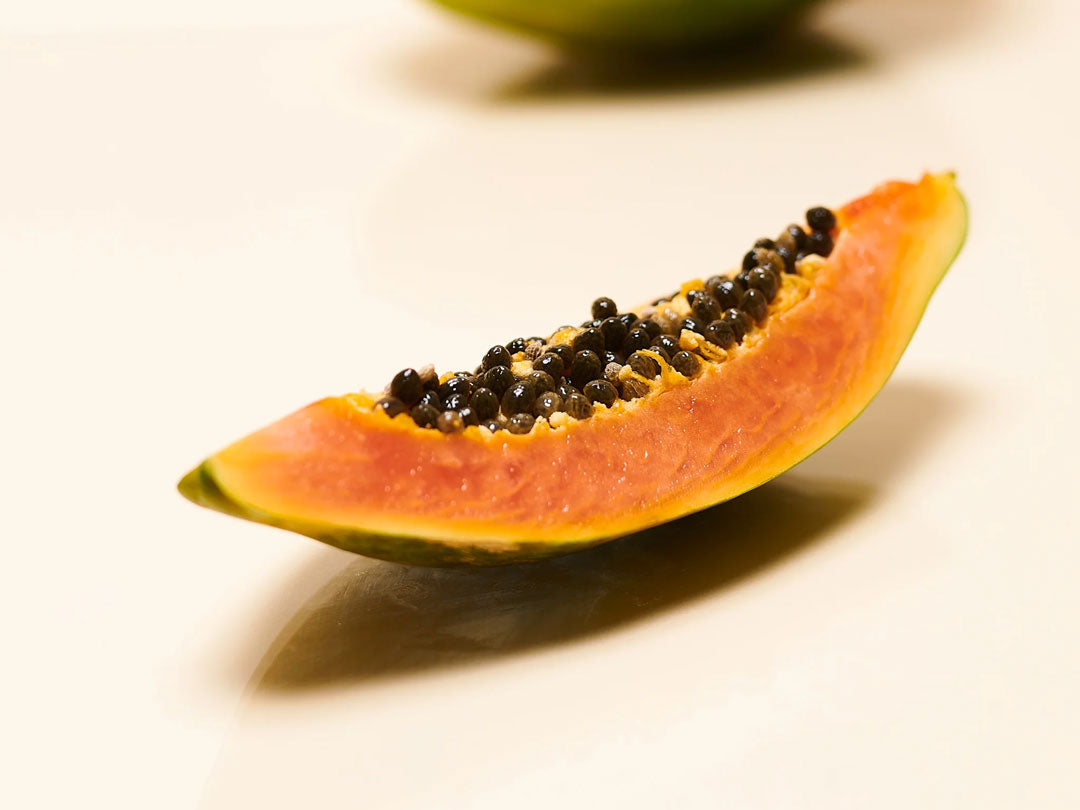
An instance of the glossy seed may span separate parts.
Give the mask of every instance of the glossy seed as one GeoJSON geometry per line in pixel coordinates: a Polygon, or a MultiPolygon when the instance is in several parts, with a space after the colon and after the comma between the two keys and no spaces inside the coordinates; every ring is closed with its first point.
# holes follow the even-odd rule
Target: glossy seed
{"type": "Polygon", "coordinates": [[[810,235],[808,239],[808,251],[821,256],[826,257],[830,255],[834,246],[832,238],[828,232],[815,230],[810,235]]]}
{"type": "Polygon", "coordinates": [[[575,354],[587,350],[592,351],[598,354],[605,350],[605,340],[600,330],[596,328],[589,328],[584,330],[575,336],[572,342],[572,348],[575,354]]]}
{"type": "Polygon", "coordinates": [[[639,319],[635,313],[629,312],[627,313],[623,313],[617,316],[619,320],[621,320],[627,328],[628,332],[635,326],[639,319]]]}
{"type": "Polygon", "coordinates": [[[548,391],[541,394],[535,402],[533,412],[535,416],[547,418],[560,411],[563,406],[563,400],[558,394],[553,391],[548,391]]]}
{"type": "Polygon", "coordinates": [[[755,249],[756,261],[756,266],[768,269],[778,276],[784,271],[784,261],[782,257],[776,250],[768,249],[755,249]]]}
{"type": "Polygon", "coordinates": [[[496,416],[500,406],[500,402],[499,398],[492,390],[485,387],[481,387],[474,391],[469,401],[469,405],[480,420],[485,420],[490,419],[496,416]]]}
{"type": "Polygon", "coordinates": [[[776,275],[759,266],[750,272],[749,284],[751,289],[761,292],[767,303],[772,301],[775,297],[778,285],[776,275]]]}
{"type": "Polygon", "coordinates": [[[542,355],[533,362],[533,367],[535,370],[542,371],[548,374],[553,380],[557,380],[563,376],[565,368],[563,360],[558,354],[549,351],[542,355]]]}
{"type": "Polygon", "coordinates": [[[568,369],[573,359],[574,353],[572,348],[567,345],[549,345],[546,352],[558,355],[562,359],[563,363],[564,375],[566,369],[568,369]]]}
{"type": "Polygon", "coordinates": [[[495,367],[484,373],[481,379],[482,385],[492,391],[500,399],[514,381],[514,376],[510,368],[500,366],[495,367]]]}
{"type": "Polygon", "coordinates": [[[741,293],[736,284],[733,280],[726,278],[721,278],[714,283],[710,283],[708,287],[710,293],[717,302],[720,307],[721,312],[726,309],[736,306],[740,297],[741,293]]]}
{"type": "Polygon", "coordinates": [[[735,336],[736,342],[741,343],[747,333],[752,325],[752,321],[746,313],[737,308],[729,308],[722,317],[722,320],[732,328],[735,336]]]}
{"type": "Polygon", "coordinates": [[[469,396],[464,393],[453,393],[444,398],[443,407],[444,410],[459,410],[467,406],[469,402],[469,396]]]}
{"type": "Polygon", "coordinates": [[[759,323],[763,321],[767,313],[767,301],[763,293],[756,289],[751,288],[744,293],[739,308],[750,316],[759,323]]]}
{"type": "Polygon", "coordinates": [[[481,426],[486,428],[493,433],[504,429],[503,423],[496,419],[490,419],[481,422],[481,426]]]}
{"type": "Polygon", "coordinates": [[[575,419],[585,419],[592,415],[593,408],[588,399],[583,395],[579,393],[574,393],[565,398],[563,408],[568,415],[575,419]]]}
{"type": "Polygon", "coordinates": [[[421,402],[411,409],[410,414],[413,420],[419,427],[426,428],[434,428],[440,411],[429,404],[421,402]]]}
{"type": "Polygon", "coordinates": [[[754,248],[760,248],[772,250],[776,248],[776,243],[774,240],[767,238],[760,238],[754,242],[754,248]]]}
{"type": "Polygon", "coordinates": [[[623,352],[628,355],[635,351],[648,347],[651,342],[651,338],[645,329],[635,328],[630,331],[623,345],[623,352]]]}
{"type": "Polygon", "coordinates": [[[458,410],[458,412],[461,416],[466,426],[474,426],[479,424],[479,418],[475,411],[470,407],[466,406],[458,410]]]}
{"type": "Polygon", "coordinates": [[[447,434],[459,432],[464,429],[465,423],[461,414],[457,410],[443,411],[436,419],[436,427],[442,432],[447,434]]]}
{"type": "Polygon", "coordinates": [[[715,320],[706,327],[705,334],[705,338],[711,343],[723,349],[728,349],[735,345],[736,341],[736,333],[732,326],[729,322],[722,320],[715,320]]]}
{"type": "Polygon", "coordinates": [[[526,343],[524,338],[520,337],[512,340],[505,345],[505,347],[511,355],[524,351],[526,343]]]}
{"type": "Polygon", "coordinates": [[[490,348],[484,356],[482,362],[482,369],[486,371],[491,368],[498,366],[510,366],[512,362],[511,354],[505,346],[497,345],[490,348]]]}
{"type": "Polygon", "coordinates": [[[681,323],[681,330],[688,330],[699,334],[702,333],[704,327],[700,321],[692,317],[685,317],[681,323]]]}
{"type": "Polygon", "coordinates": [[[719,317],[723,310],[716,298],[707,292],[702,292],[695,300],[692,306],[693,314],[702,321],[707,323],[719,317]]]}
{"type": "Polygon", "coordinates": [[[806,245],[807,235],[805,231],[800,225],[794,223],[787,226],[785,231],[791,238],[794,244],[794,252],[797,253],[805,248],[806,245]]]}
{"type": "Polygon", "coordinates": [[[388,416],[392,418],[404,412],[408,409],[405,403],[396,397],[390,396],[379,399],[375,404],[375,409],[384,413],[388,416]]]}
{"type": "Polygon", "coordinates": [[[472,391],[472,383],[470,378],[461,376],[452,376],[444,381],[439,387],[438,392],[444,403],[451,394],[459,393],[468,397],[472,391]]]}
{"type": "Polygon", "coordinates": [[[558,394],[562,398],[564,402],[573,394],[580,394],[580,390],[564,379],[556,387],[554,392],[558,394]]]}
{"type": "Polygon", "coordinates": [[[656,359],[649,355],[639,352],[634,352],[628,359],[628,364],[632,371],[648,379],[652,379],[658,377],[661,369],[659,364],[656,359]]]}
{"type": "Polygon", "coordinates": [[[541,370],[535,370],[526,375],[525,380],[532,384],[533,388],[537,395],[554,389],[555,383],[551,375],[541,370]]]}
{"type": "Polygon", "coordinates": [[[571,365],[570,376],[571,381],[576,387],[581,388],[588,382],[601,376],[603,368],[600,358],[594,351],[584,350],[576,354],[571,365]]]}
{"type": "Polygon", "coordinates": [[[599,320],[615,316],[618,311],[616,304],[611,298],[605,297],[600,297],[593,302],[591,308],[591,313],[593,318],[599,320]]]}
{"type": "Polygon", "coordinates": [[[430,391],[425,391],[420,398],[417,404],[425,404],[433,407],[436,411],[440,411],[443,409],[441,399],[436,391],[432,390],[430,391]]]}
{"type": "Polygon", "coordinates": [[[795,273],[796,253],[794,250],[789,250],[786,248],[778,248],[776,252],[780,255],[784,262],[784,269],[786,273],[795,273]]]}
{"type": "Polygon", "coordinates": [[[605,351],[599,356],[604,367],[612,363],[622,364],[622,356],[618,353],[610,351],[605,351]]]}
{"type": "Polygon", "coordinates": [[[423,384],[418,372],[411,368],[406,368],[396,374],[391,382],[389,390],[390,396],[399,400],[408,407],[418,402],[423,391],[423,384]]]}
{"type": "Polygon", "coordinates": [[[752,249],[745,254],[741,264],[741,268],[743,271],[747,271],[757,265],[756,258],[754,250],[752,249]]]}
{"type": "Polygon", "coordinates": [[[678,341],[674,338],[668,335],[661,335],[653,340],[650,347],[662,354],[670,361],[672,356],[680,350],[678,341]]]}
{"type": "Polygon", "coordinates": [[[519,412],[510,417],[507,423],[507,429],[510,433],[519,435],[529,433],[535,424],[535,418],[529,413],[519,412]]]}
{"type": "Polygon", "coordinates": [[[535,401],[536,393],[531,383],[524,381],[518,381],[509,387],[503,396],[501,405],[503,413],[508,416],[520,413],[531,413],[535,401]]]}
{"type": "Polygon", "coordinates": [[[655,320],[649,319],[643,319],[638,325],[638,327],[644,329],[649,336],[650,340],[661,334],[662,330],[659,324],[655,320]]]}
{"type": "Polygon", "coordinates": [[[737,274],[733,279],[734,284],[739,290],[740,301],[743,292],[748,288],[749,274],[749,270],[744,270],[737,274]]]}
{"type": "Polygon", "coordinates": [[[642,380],[635,377],[629,377],[621,382],[620,392],[623,399],[632,400],[643,396],[648,393],[650,389],[649,384],[642,380]]]}
{"type": "Polygon", "coordinates": [[[686,351],[680,351],[672,357],[671,364],[676,371],[685,376],[691,378],[697,375],[701,369],[701,362],[697,355],[686,351]]]}
{"type": "Polygon", "coordinates": [[[583,392],[584,396],[593,404],[601,404],[609,407],[614,404],[618,397],[618,391],[612,383],[606,380],[593,380],[586,385],[583,392]]]}
{"type": "Polygon", "coordinates": [[[836,227],[836,218],[833,212],[826,207],[819,206],[809,209],[806,213],[806,220],[811,229],[819,231],[830,231],[836,227]]]}
{"type": "Polygon", "coordinates": [[[605,347],[610,350],[616,350],[621,349],[628,333],[627,325],[617,317],[611,317],[603,320],[599,328],[604,340],[605,347]]]}

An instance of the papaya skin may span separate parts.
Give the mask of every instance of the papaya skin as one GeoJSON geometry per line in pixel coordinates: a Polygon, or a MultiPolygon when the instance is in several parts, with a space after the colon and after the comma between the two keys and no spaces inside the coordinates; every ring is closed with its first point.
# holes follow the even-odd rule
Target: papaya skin
{"type": "Polygon", "coordinates": [[[889,182],[838,210],[837,244],[830,257],[812,264],[810,282],[788,281],[802,297],[779,297],[763,327],[692,381],[665,367],[663,387],[652,394],[553,429],[545,424],[524,436],[472,427],[452,436],[416,427],[406,414],[392,419],[370,409],[371,398],[354,394],[320,400],[210,457],[181,481],[179,490],[192,501],[220,511],[297,532],[360,554],[406,563],[432,565],[517,563],[565,553],[625,535],[728,500],[774,478],[824,445],[856,417],[886,382],[911,338],[933,292],[964,243],[967,208],[950,174],[924,176],[918,183],[889,182]]]}
{"type": "Polygon", "coordinates": [[[582,49],[617,51],[651,51],[670,52],[699,49],[709,45],[727,41],[763,28],[789,14],[808,6],[813,0],[631,0],[434,0],[440,5],[478,20],[541,37],[562,44],[582,49]]]}

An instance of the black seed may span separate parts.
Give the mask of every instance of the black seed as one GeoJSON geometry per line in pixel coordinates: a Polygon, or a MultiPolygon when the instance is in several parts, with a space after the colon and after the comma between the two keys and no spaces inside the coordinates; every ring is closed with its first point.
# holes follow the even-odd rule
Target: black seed
{"type": "Polygon", "coordinates": [[[482,385],[492,391],[496,396],[500,398],[514,381],[514,376],[510,368],[503,366],[499,366],[491,369],[484,374],[481,379],[482,385]]]}
{"type": "Polygon", "coordinates": [[[524,351],[526,343],[524,338],[518,337],[505,344],[505,347],[511,355],[524,351]]]}
{"type": "Polygon", "coordinates": [[[673,356],[671,362],[676,371],[685,376],[691,378],[697,375],[701,369],[701,362],[697,355],[686,351],[680,351],[673,356]]]}
{"type": "Polygon", "coordinates": [[[678,341],[669,335],[661,335],[653,340],[651,344],[652,348],[658,350],[668,358],[670,363],[670,357],[677,353],[680,349],[678,341]]]}
{"type": "Polygon", "coordinates": [[[554,381],[562,377],[565,369],[564,361],[558,354],[548,351],[542,355],[533,362],[533,368],[547,373],[554,381]]]}
{"type": "Polygon", "coordinates": [[[389,396],[379,399],[375,404],[375,409],[381,411],[391,418],[403,413],[408,409],[405,403],[396,397],[389,396]]]}
{"type": "Polygon", "coordinates": [[[504,429],[503,425],[496,419],[490,419],[481,422],[481,426],[485,427],[493,433],[504,429]]]}
{"type": "Polygon", "coordinates": [[[628,400],[632,400],[643,396],[649,392],[650,388],[648,384],[642,380],[634,377],[630,377],[622,381],[620,389],[622,398],[628,400]]]}
{"type": "Polygon", "coordinates": [[[754,248],[760,248],[772,250],[776,249],[776,243],[774,240],[767,238],[760,238],[754,242],[754,248]]]}
{"type": "Polygon", "coordinates": [[[714,284],[711,279],[708,286],[709,292],[719,305],[721,310],[727,309],[737,305],[741,292],[738,288],[735,282],[727,278],[720,277],[714,284]]]}
{"type": "Polygon", "coordinates": [[[443,407],[444,410],[459,410],[467,406],[469,402],[469,396],[464,393],[453,393],[444,398],[443,407]]]}
{"type": "Polygon", "coordinates": [[[646,349],[652,341],[645,329],[633,328],[622,343],[622,350],[624,354],[629,354],[635,352],[639,349],[646,349]]]}
{"type": "Polygon", "coordinates": [[[794,274],[795,270],[796,255],[795,251],[781,247],[775,252],[783,258],[785,272],[794,274]]]}
{"type": "Polygon", "coordinates": [[[729,322],[722,320],[716,320],[709,324],[705,332],[705,338],[711,343],[724,349],[732,347],[736,342],[736,333],[732,326],[729,322]]]}
{"type": "Polygon", "coordinates": [[[627,328],[628,331],[633,328],[638,321],[638,316],[634,313],[630,312],[617,315],[618,319],[622,321],[627,328]]]}
{"type": "Polygon", "coordinates": [[[612,383],[606,380],[593,380],[586,385],[583,392],[585,397],[594,404],[598,403],[609,407],[614,404],[618,397],[618,391],[612,383]]]}
{"type": "Polygon", "coordinates": [[[622,360],[620,354],[612,351],[605,351],[600,356],[602,363],[605,367],[612,363],[621,364],[622,360]]]}
{"type": "Polygon", "coordinates": [[[517,381],[507,389],[502,399],[502,410],[505,415],[510,416],[519,413],[531,413],[537,395],[531,383],[524,381],[517,381]]]}
{"type": "Polygon", "coordinates": [[[570,378],[574,385],[579,388],[583,387],[587,382],[598,378],[602,375],[603,367],[600,358],[594,351],[584,350],[576,354],[571,365],[570,378]]]}
{"type": "Polygon", "coordinates": [[[794,248],[796,253],[800,250],[804,249],[806,245],[807,235],[801,226],[793,223],[788,226],[785,230],[787,234],[791,237],[794,243],[794,248]]]}
{"type": "Polygon", "coordinates": [[[628,331],[626,324],[617,317],[611,317],[604,320],[601,324],[599,328],[604,340],[606,348],[613,350],[617,350],[621,348],[626,338],[628,331]]]}
{"type": "Polygon", "coordinates": [[[638,328],[642,328],[648,333],[650,340],[661,334],[662,330],[659,323],[651,319],[644,319],[638,324],[638,328]]]}
{"type": "Polygon", "coordinates": [[[742,271],[747,271],[755,266],[756,266],[757,260],[753,249],[744,255],[741,265],[742,271]]]}
{"type": "Polygon", "coordinates": [[[692,317],[685,317],[681,324],[681,329],[701,334],[703,328],[702,324],[696,319],[692,317]]]}
{"type": "Polygon", "coordinates": [[[473,386],[470,378],[459,376],[452,376],[444,381],[439,387],[438,392],[444,403],[451,394],[458,393],[462,394],[467,397],[471,395],[473,386]]]}
{"type": "Polygon", "coordinates": [[[551,375],[544,371],[540,370],[535,370],[526,375],[525,380],[531,383],[536,393],[538,394],[553,390],[555,383],[551,375]]]}
{"type": "Polygon", "coordinates": [[[658,377],[661,369],[659,364],[656,359],[641,352],[636,352],[628,358],[628,364],[632,371],[648,379],[652,379],[658,377]]]}
{"type": "Polygon", "coordinates": [[[704,290],[700,289],[691,289],[686,292],[685,296],[689,305],[693,307],[694,303],[704,294],[704,290]]]}
{"type": "Polygon", "coordinates": [[[507,423],[507,429],[510,433],[519,435],[529,433],[535,424],[535,419],[530,413],[519,412],[510,417],[507,423]]]}
{"type": "Polygon", "coordinates": [[[622,368],[621,364],[617,362],[610,362],[605,365],[604,370],[604,378],[613,383],[617,381],[622,368]]]}
{"type": "Polygon", "coordinates": [[[458,432],[464,429],[465,423],[461,414],[455,410],[445,411],[438,416],[436,420],[436,427],[442,432],[447,434],[458,432]]]}
{"type": "Polygon", "coordinates": [[[573,418],[578,419],[585,419],[592,415],[593,408],[588,399],[580,393],[574,393],[564,399],[564,409],[567,414],[573,418]]]}
{"type": "Polygon", "coordinates": [[[407,406],[411,406],[419,400],[423,390],[423,384],[419,374],[413,368],[406,368],[395,375],[391,382],[389,390],[390,396],[399,400],[407,406]]]}
{"type": "Polygon", "coordinates": [[[440,413],[437,409],[429,404],[421,402],[412,408],[410,414],[415,423],[422,428],[433,428],[440,413]]]}
{"type": "Polygon", "coordinates": [[[731,327],[735,335],[736,342],[741,343],[746,334],[752,326],[752,321],[742,310],[735,308],[729,308],[722,317],[722,320],[731,327]]]}
{"type": "Polygon", "coordinates": [[[579,389],[578,389],[567,381],[563,379],[556,387],[554,391],[556,393],[565,401],[570,395],[580,393],[579,389]]]}
{"type": "Polygon", "coordinates": [[[470,407],[467,406],[460,409],[458,412],[467,426],[474,426],[479,424],[479,418],[475,411],[470,407]]]}
{"type": "Polygon", "coordinates": [[[734,277],[735,286],[739,289],[740,301],[742,293],[749,287],[749,270],[743,270],[734,277]]]}
{"type": "Polygon", "coordinates": [[[831,231],[836,225],[836,219],[834,213],[826,207],[817,206],[810,209],[806,212],[806,220],[811,229],[821,231],[831,231]]]}
{"type": "Polygon", "coordinates": [[[767,303],[772,301],[775,297],[777,290],[777,280],[774,274],[763,268],[759,267],[750,272],[750,288],[761,292],[767,303]]]}
{"type": "Polygon", "coordinates": [[[484,420],[491,419],[497,415],[500,405],[500,401],[497,395],[491,390],[482,386],[475,391],[469,401],[469,405],[476,414],[479,420],[484,420]]]}
{"type": "Polygon", "coordinates": [[[750,289],[744,294],[739,308],[760,323],[764,320],[767,313],[767,301],[763,293],[756,289],[750,289]]]}
{"type": "Polygon", "coordinates": [[[498,366],[511,366],[512,360],[509,350],[505,346],[497,345],[489,349],[482,360],[482,369],[485,370],[498,366]]]}
{"type": "Polygon", "coordinates": [[[563,374],[571,363],[574,355],[573,350],[569,345],[549,345],[546,352],[558,355],[563,360],[563,374]]]}
{"type": "Polygon", "coordinates": [[[591,310],[592,318],[602,320],[616,315],[618,311],[616,304],[611,298],[603,297],[597,299],[592,303],[591,310]]]}
{"type": "Polygon", "coordinates": [[[601,321],[595,319],[591,319],[583,322],[579,324],[579,328],[585,329],[590,328],[597,328],[601,321]]]}
{"type": "Polygon", "coordinates": [[[551,416],[562,409],[563,403],[562,397],[553,391],[548,391],[541,394],[537,399],[533,411],[535,416],[547,418],[551,416]]]}
{"type": "Polygon", "coordinates": [[[426,391],[420,398],[418,404],[425,404],[431,406],[437,411],[441,411],[443,408],[441,399],[436,391],[426,391]]]}
{"type": "Polygon", "coordinates": [[[834,246],[832,238],[827,232],[815,230],[809,235],[808,242],[808,251],[815,254],[826,257],[830,255],[834,246]]]}
{"type": "Polygon", "coordinates": [[[719,317],[723,310],[716,298],[704,291],[702,294],[698,296],[692,305],[693,314],[702,321],[707,323],[719,317]]]}
{"type": "Polygon", "coordinates": [[[575,354],[584,351],[589,350],[599,354],[605,349],[605,340],[600,330],[596,328],[589,328],[584,330],[574,337],[572,344],[572,348],[575,354]]]}

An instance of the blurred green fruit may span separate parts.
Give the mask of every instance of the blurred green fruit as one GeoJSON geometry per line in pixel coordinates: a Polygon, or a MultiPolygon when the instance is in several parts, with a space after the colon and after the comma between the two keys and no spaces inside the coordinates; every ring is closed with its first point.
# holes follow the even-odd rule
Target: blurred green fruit
{"type": "Polygon", "coordinates": [[[570,44],[619,48],[668,50],[705,45],[763,27],[790,12],[808,5],[815,0],[434,0],[442,5],[472,17],[570,44]]]}

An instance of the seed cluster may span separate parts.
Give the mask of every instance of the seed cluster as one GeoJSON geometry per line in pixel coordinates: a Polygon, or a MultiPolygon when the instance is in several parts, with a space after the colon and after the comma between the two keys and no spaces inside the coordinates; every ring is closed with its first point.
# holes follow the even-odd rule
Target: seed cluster
{"type": "Polygon", "coordinates": [[[762,325],[786,273],[796,273],[796,263],[810,254],[828,256],[832,251],[836,217],[827,207],[813,207],[806,212],[806,227],[790,224],[775,239],[761,238],[745,255],[735,276],[712,275],[702,287],[685,293],[692,314],[676,320],[655,310],[678,296],[679,292],[655,300],[640,316],[632,312],[620,313],[613,299],[600,297],[591,304],[591,319],[583,323],[570,342],[554,344],[541,337],[520,338],[489,348],[475,372],[457,372],[440,380],[433,368],[403,370],[394,376],[385,394],[374,406],[391,417],[406,413],[421,427],[452,434],[478,424],[493,432],[503,430],[516,434],[528,434],[539,420],[550,420],[561,413],[572,419],[588,419],[597,407],[610,407],[620,400],[632,400],[649,393],[650,385],[642,380],[657,380],[662,370],[653,354],[661,356],[679,373],[692,379],[702,372],[709,360],[699,352],[684,349],[679,338],[684,329],[725,351],[741,343],[751,330],[762,325]]]}

